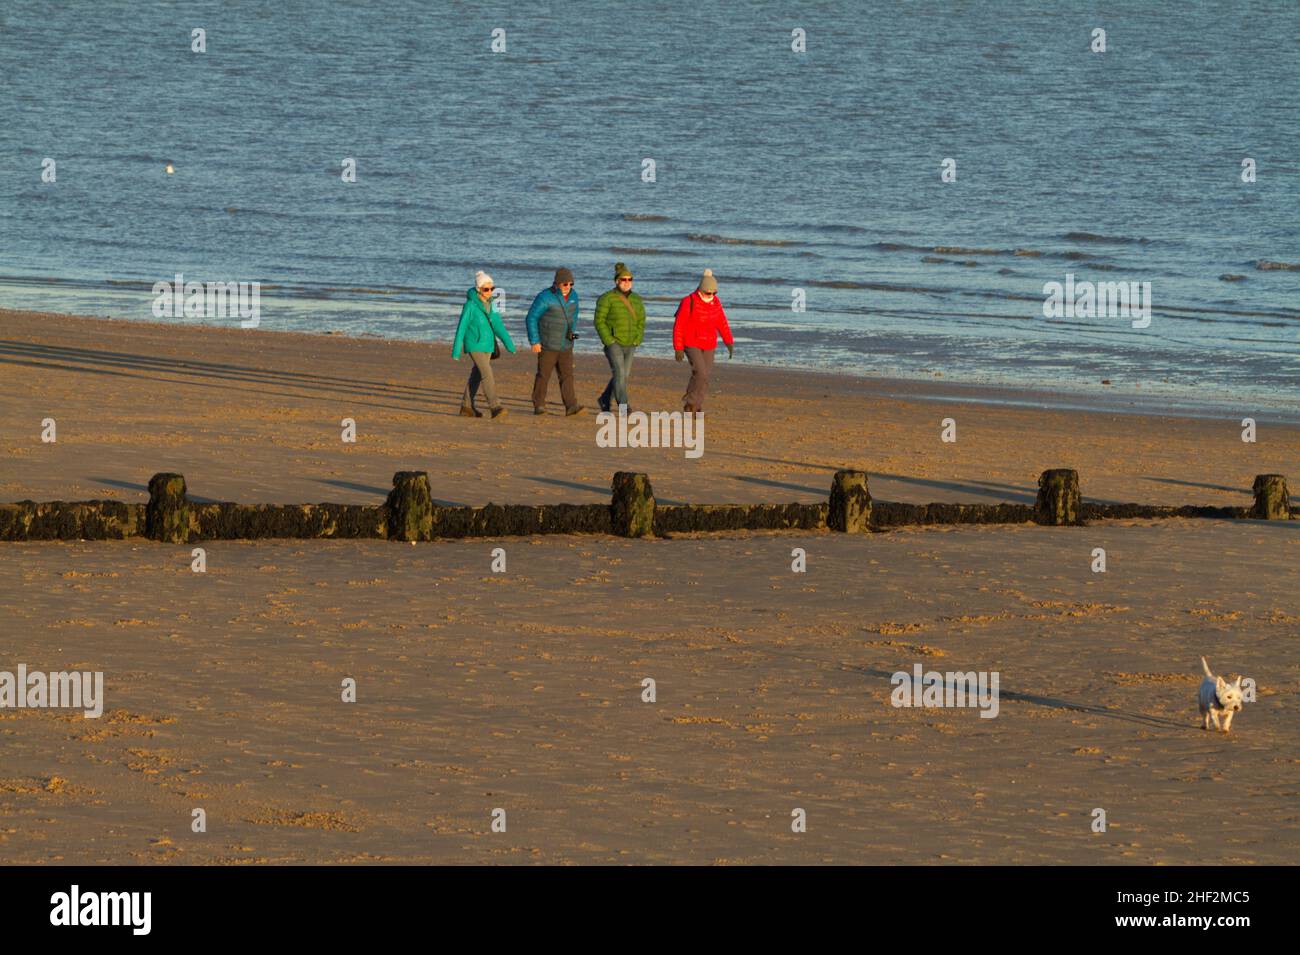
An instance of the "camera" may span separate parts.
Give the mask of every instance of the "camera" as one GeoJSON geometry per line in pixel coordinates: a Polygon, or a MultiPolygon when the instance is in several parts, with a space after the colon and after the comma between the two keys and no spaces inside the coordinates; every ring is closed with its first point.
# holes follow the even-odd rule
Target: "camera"
{"type": "Polygon", "coordinates": [[[581,336],[575,332],[568,332],[565,337],[570,341],[574,341],[576,340],[581,336]]]}

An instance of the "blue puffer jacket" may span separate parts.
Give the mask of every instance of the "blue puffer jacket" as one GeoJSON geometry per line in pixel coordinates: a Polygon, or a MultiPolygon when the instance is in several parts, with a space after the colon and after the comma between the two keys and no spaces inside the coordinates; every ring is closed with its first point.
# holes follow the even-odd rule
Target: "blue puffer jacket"
{"type": "Polygon", "coordinates": [[[572,349],[574,343],[567,338],[568,333],[574,331],[579,308],[579,299],[576,289],[571,290],[567,301],[553,285],[539,293],[534,300],[526,316],[527,333],[530,344],[541,344],[546,351],[560,351],[572,349]]]}

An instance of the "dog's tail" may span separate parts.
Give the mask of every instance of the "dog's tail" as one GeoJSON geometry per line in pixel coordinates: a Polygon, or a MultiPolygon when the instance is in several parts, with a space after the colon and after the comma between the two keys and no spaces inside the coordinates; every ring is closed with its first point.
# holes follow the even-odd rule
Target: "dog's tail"
{"type": "Polygon", "coordinates": [[[1205,674],[1209,679],[1215,679],[1214,675],[1211,671],[1204,657],[1202,655],[1201,660],[1205,674]]]}

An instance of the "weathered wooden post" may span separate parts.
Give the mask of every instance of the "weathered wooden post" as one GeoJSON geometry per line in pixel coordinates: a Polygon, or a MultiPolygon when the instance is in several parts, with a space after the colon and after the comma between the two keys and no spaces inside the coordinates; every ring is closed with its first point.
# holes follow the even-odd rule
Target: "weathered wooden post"
{"type": "Polygon", "coordinates": [[[648,475],[634,472],[621,472],[614,473],[612,482],[611,517],[612,533],[627,537],[653,537],[656,502],[648,475]]]}
{"type": "Polygon", "coordinates": [[[173,543],[184,543],[188,541],[190,528],[190,511],[184,475],[173,473],[157,473],[150,479],[148,487],[150,496],[146,509],[146,537],[157,541],[173,543]]]}
{"type": "Polygon", "coordinates": [[[427,472],[421,471],[395,472],[393,479],[393,487],[386,500],[388,511],[388,537],[393,540],[410,541],[429,541],[432,537],[432,505],[431,490],[427,472]]]}
{"type": "Polygon", "coordinates": [[[1253,486],[1254,506],[1250,515],[1255,518],[1269,520],[1283,520],[1290,519],[1290,504],[1287,483],[1284,475],[1276,474],[1256,475],[1253,486]]]}
{"type": "Polygon", "coordinates": [[[835,473],[830,494],[827,524],[831,530],[848,533],[867,533],[870,529],[872,502],[868,488],[868,475],[862,471],[841,470],[835,473]]]}
{"type": "Polygon", "coordinates": [[[1039,488],[1036,501],[1036,520],[1039,524],[1052,525],[1083,525],[1081,498],[1078,473],[1075,469],[1050,469],[1041,473],[1038,484],[1039,488]]]}

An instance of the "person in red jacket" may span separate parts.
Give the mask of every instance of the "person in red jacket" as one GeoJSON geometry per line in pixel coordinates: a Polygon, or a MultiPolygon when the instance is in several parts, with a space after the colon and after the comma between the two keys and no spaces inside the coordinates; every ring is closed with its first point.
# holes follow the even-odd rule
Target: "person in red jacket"
{"type": "Polygon", "coordinates": [[[676,361],[688,359],[692,369],[686,393],[683,397],[684,411],[689,413],[702,411],[719,333],[726,346],[729,359],[733,354],[733,337],[721,302],[717,294],[717,283],[710,269],[706,269],[697,289],[682,300],[675,314],[673,341],[676,361]]]}

